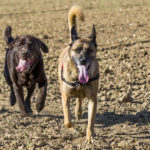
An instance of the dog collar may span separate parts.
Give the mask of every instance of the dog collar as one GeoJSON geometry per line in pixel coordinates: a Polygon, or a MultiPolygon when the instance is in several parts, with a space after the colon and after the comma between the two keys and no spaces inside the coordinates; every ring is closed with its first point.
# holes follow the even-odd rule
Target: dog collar
{"type": "Polygon", "coordinates": [[[76,87],[85,85],[95,80],[99,79],[99,73],[96,73],[98,74],[94,77],[89,79],[89,81],[85,84],[78,82],[80,81],[74,82],[70,82],[66,81],[66,80],[63,76],[63,66],[62,64],[61,73],[61,80],[65,82],[67,84],[71,86],[72,86],[76,87]]]}

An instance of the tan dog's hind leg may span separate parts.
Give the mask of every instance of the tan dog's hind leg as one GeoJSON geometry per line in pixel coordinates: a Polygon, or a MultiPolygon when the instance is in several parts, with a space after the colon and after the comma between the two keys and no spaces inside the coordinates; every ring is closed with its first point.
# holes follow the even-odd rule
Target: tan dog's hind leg
{"type": "Polygon", "coordinates": [[[81,118],[82,114],[82,101],[81,103],[82,100],[77,98],[76,101],[76,105],[75,112],[76,120],[79,120],[81,118]]]}
{"type": "Polygon", "coordinates": [[[72,128],[73,126],[73,124],[71,122],[71,118],[70,105],[70,99],[68,97],[67,98],[65,94],[62,94],[62,103],[63,107],[64,119],[64,123],[67,128],[72,128]]]}
{"type": "Polygon", "coordinates": [[[97,98],[93,98],[95,99],[91,99],[89,100],[88,109],[88,122],[87,133],[86,138],[88,143],[94,142],[94,137],[93,139],[94,133],[94,127],[96,114],[97,104],[97,98]]]}

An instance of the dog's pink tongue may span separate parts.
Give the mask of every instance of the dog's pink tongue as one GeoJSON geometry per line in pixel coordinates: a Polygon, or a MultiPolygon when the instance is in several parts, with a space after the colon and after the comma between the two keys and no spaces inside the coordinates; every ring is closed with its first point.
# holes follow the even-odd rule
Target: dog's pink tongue
{"type": "Polygon", "coordinates": [[[16,70],[22,72],[20,71],[28,70],[30,66],[29,62],[23,59],[20,59],[19,62],[18,67],[17,65],[16,70]]]}
{"type": "Polygon", "coordinates": [[[78,77],[79,81],[83,84],[87,83],[89,79],[88,70],[87,72],[87,67],[84,65],[78,65],[79,72],[79,76],[78,77]]]}

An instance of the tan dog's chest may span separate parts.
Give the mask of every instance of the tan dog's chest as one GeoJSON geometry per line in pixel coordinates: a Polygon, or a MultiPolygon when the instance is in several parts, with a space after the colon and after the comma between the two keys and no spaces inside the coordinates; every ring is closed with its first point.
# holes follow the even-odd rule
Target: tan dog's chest
{"type": "Polygon", "coordinates": [[[97,89],[95,89],[97,87],[98,89],[98,85],[93,86],[95,87],[92,86],[94,85],[89,83],[85,85],[73,86],[67,85],[67,84],[63,82],[62,85],[63,83],[62,88],[63,94],[67,95],[69,97],[86,98],[84,97],[91,98],[95,92],[94,90],[93,92],[93,88],[97,91],[97,89]]]}

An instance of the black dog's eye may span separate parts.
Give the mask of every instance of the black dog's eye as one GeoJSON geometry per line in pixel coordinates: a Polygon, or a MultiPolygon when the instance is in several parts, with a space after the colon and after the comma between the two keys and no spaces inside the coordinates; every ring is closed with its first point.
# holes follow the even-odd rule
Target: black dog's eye
{"type": "Polygon", "coordinates": [[[20,42],[17,44],[19,47],[23,47],[24,43],[25,42],[20,42]]]}
{"type": "Polygon", "coordinates": [[[80,53],[82,49],[82,47],[78,48],[74,51],[76,51],[76,53],[80,53]]]}
{"type": "Polygon", "coordinates": [[[29,43],[29,46],[32,46],[32,43],[29,43]]]}
{"type": "Polygon", "coordinates": [[[29,46],[29,48],[32,48],[32,43],[28,44],[29,46]]]}

